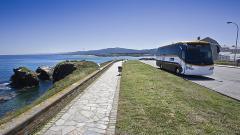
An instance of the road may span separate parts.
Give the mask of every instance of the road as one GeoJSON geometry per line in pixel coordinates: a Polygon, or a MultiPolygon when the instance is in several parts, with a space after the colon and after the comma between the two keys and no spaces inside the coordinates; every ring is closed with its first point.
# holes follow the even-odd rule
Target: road
{"type": "MultiPolygon", "coordinates": [[[[223,94],[238,100],[240,100],[240,69],[234,68],[215,66],[214,69],[214,74],[209,76],[201,76],[203,77],[195,76],[185,76],[183,77],[193,82],[201,85],[206,87],[223,94]]],[[[141,61],[152,66],[157,67],[155,61],[141,61]]]]}

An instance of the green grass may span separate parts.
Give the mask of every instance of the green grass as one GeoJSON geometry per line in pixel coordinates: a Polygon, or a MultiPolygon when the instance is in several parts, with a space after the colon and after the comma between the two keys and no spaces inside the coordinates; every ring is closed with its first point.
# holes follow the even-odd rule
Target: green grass
{"type": "MultiPolygon", "coordinates": [[[[54,83],[53,87],[50,89],[35,101],[32,103],[22,108],[16,110],[16,111],[8,113],[7,115],[0,119],[0,124],[2,124],[17,116],[33,107],[38,104],[54,95],[55,94],[61,91],[65,88],[78,81],[82,79],[91,73],[92,73],[98,69],[98,65],[92,62],[87,62],[71,61],[72,63],[76,63],[78,68],[71,74],[67,76],[63,79],[59,81],[54,83]]],[[[62,64],[65,62],[62,62],[58,64],[62,64]]]]}
{"type": "Polygon", "coordinates": [[[100,63],[100,67],[103,67],[113,61],[111,60],[109,61],[105,61],[107,62],[100,63]]]}
{"type": "Polygon", "coordinates": [[[32,71],[25,67],[20,67],[19,71],[20,70],[22,72],[32,72],[32,71]]]}
{"type": "Polygon", "coordinates": [[[22,72],[26,72],[24,73],[35,75],[36,73],[35,72],[31,70],[26,67],[19,67],[19,71],[22,72]]]}
{"type": "Polygon", "coordinates": [[[203,87],[166,72],[152,67],[137,61],[128,61],[123,66],[123,71],[121,80],[117,120],[116,131],[117,134],[146,134],[146,135],[150,134],[154,135],[163,134],[179,135],[180,134],[201,134],[232,135],[240,134],[240,102],[229,98],[203,87]]]}

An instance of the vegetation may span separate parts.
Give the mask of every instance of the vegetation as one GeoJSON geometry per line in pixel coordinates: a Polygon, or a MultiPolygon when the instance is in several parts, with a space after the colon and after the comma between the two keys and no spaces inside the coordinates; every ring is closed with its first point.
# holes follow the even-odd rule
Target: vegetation
{"type": "Polygon", "coordinates": [[[38,80],[36,72],[32,71],[25,67],[18,67],[20,68],[13,69],[14,73],[11,77],[11,84],[10,82],[11,87],[19,89],[26,87],[35,87],[39,85],[39,80],[38,80]]]}
{"type": "Polygon", "coordinates": [[[117,134],[151,134],[155,135],[160,134],[213,134],[221,135],[240,134],[240,103],[237,101],[220,94],[179,77],[152,67],[137,61],[128,61],[123,66],[123,71],[121,80],[117,120],[116,131],[117,134]]]}
{"type": "MultiPolygon", "coordinates": [[[[40,97],[35,101],[29,105],[26,106],[8,114],[0,120],[0,124],[2,124],[17,116],[31,108],[36,105],[47,99],[67,87],[81,79],[82,79],[91,73],[97,70],[98,66],[98,65],[92,62],[84,62],[84,64],[80,61],[71,61],[78,65],[77,67],[78,67],[73,73],[67,76],[63,79],[54,83],[52,88],[47,91],[44,95],[40,97]],[[80,66],[81,65],[83,66],[80,66]]],[[[64,62],[60,63],[63,64],[64,62]]]]}
{"type": "Polygon", "coordinates": [[[109,61],[107,61],[100,64],[100,67],[103,67],[113,61],[111,60],[109,61]]]}
{"type": "Polygon", "coordinates": [[[89,61],[82,60],[84,61],[72,60],[70,61],[68,60],[64,61],[63,61],[57,64],[56,67],[60,65],[68,64],[72,64],[75,65],[76,68],[80,70],[80,69],[85,68],[91,67],[95,67],[98,65],[96,63],[89,61]]]}
{"type": "Polygon", "coordinates": [[[95,56],[104,57],[113,57],[126,56],[139,57],[144,56],[148,56],[151,54],[137,53],[113,53],[109,54],[99,54],[95,56]]]}
{"type": "Polygon", "coordinates": [[[25,67],[19,67],[19,71],[22,72],[31,73],[35,73],[29,69],[25,67]]]}

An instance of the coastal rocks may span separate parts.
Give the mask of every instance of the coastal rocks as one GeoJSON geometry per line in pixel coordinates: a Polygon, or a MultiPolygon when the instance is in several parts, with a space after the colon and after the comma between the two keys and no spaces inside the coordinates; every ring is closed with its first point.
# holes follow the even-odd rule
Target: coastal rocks
{"type": "Polygon", "coordinates": [[[11,93],[10,93],[6,95],[0,95],[0,102],[8,101],[9,100],[15,97],[16,95],[17,94],[13,92],[11,93]]]}
{"type": "Polygon", "coordinates": [[[45,67],[38,67],[36,71],[37,75],[40,80],[51,80],[52,76],[51,78],[52,74],[52,69],[49,67],[43,66],[45,67]]]}
{"type": "Polygon", "coordinates": [[[14,71],[14,75],[12,75],[11,80],[10,86],[14,88],[21,89],[21,88],[38,86],[39,84],[39,80],[51,80],[54,82],[53,83],[58,81],[64,78],[68,75],[72,73],[76,70],[88,70],[88,68],[92,68],[96,69],[99,67],[96,63],[88,61],[64,61],[57,64],[54,69],[46,66],[36,68],[36,72],[30,70],[25,67],[20,67],[13,70],[14,71]]]}
{"type": "Polygon", "coordinates": [[[39,84],[39,80],[36,73],[30,70],[25,67],[18,67],[20,68],[13,69],[14,73],[14,75],[12,75],[11,80],[11,81],[10,85],[14,88],[18,88],[18,89],[26,87],[31,87],[38,86],[39,84]]]}
{"type": "Polygon", "coordinates": [[[66,62],[62,62],[56,65],[55,69],[54,67],[53,77],[52,75],[53,79],[53,83],[54,82],[58,81],[62,79],[73,72],[77,68],[74,62],[68,61],[64,61],[66,62]]]}
{"type": "Polygon", "coordinates": [[[96,63],[88,61],[65,61],[63,62],[62,62],[56,65],[56,66],[54,69],[52,78],[53,76],[53,82],[54,82],[58,81],[62,79],[73,72],[73,71],[78,70],[80,70],[86,68],[96,68],[97,70],[98,66],[96,63]]]}

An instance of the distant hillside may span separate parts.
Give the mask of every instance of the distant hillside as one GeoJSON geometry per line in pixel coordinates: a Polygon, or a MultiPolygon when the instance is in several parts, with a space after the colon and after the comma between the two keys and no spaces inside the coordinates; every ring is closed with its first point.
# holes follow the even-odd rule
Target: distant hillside
{"type": "Polygon", "coordinates": [[[95,55],[100,56],[117,55],[129,55],[133,54],[132,55],[136,54],[141,55],[153,55],[155,54],[157,49],[152,49],[136,50],[132,49],[120,48],[105,48],[107,49],[94,50],[84,51],[80,51],[67,53],[65,54],[74,55],[95,55]]]}

